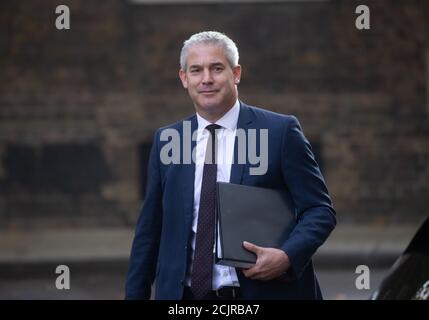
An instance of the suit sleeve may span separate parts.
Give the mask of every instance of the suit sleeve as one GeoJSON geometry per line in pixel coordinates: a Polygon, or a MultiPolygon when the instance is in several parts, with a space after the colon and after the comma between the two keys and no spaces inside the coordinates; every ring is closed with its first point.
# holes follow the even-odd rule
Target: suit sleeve
{"type": "Polygon", "coordinates": [[[155,134],[149,158],[147,183],[145,199],[138,218],[130,256],[126,286],[126,299],[149,299],[151,294],[151,287],[155,277],[162,223],[162,188],[159,163],[159,149],[158,142],[159,130],[155,134]]]}
{"type": "Polygon", "coordinates": [[[298,223],[286,242],[283,244],[282,248],[289,257],[291,264],[291,269],[288,273],[295,279],[299,278],[319,246],[323,244],[336,225],[336,215],[329,196],[327,188],[317,163],[312,152],[310,144],[303,134],[301,127],[298,121],[295,117],[291,117],[287,126],[283,138],[282,167],[283,175],[296,207],[298,223]]]}

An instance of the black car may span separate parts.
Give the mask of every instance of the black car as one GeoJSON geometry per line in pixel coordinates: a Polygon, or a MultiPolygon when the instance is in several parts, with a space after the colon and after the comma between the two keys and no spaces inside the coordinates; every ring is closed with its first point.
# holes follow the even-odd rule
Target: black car
{"type": "Polygon", "coordinates": [[[380,286],[371,297],[372,300],[429,300],[429,216],[421,226],[404,252],[398,258],[390,269],[388,274],[383,280],[380,286]]]}

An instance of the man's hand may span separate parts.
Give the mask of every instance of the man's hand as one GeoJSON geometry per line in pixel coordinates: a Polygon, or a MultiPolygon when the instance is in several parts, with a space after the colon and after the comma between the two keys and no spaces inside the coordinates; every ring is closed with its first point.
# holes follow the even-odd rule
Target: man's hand
{"type": "Polygon", "coordinates": [[[277,278],[281,276],[285,272],[289,269],[290,265],[289,259],[287,255],[283,250],[272,248],[268,248],[260,247],[251,243],[244,241],[243,244],[244,248],[256,254],[257,258],[256,264],[252,267],[248,269],[243,270],[244,275],[248,278],[256,280],[269,280],[277,278]]]}

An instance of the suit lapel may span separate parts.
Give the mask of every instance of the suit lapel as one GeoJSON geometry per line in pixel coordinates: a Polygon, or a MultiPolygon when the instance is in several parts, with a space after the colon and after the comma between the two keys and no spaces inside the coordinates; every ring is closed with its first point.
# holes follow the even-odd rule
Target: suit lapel
{"type": "MultiPolygon", "coordinates": [[[[183,196],[183,201],[185,217],[188,218],[192,217],[194,198],[194,190],[195,168],[195,164],[193,160],[191,160],[191,164],[184,164],[180,165],[182,173],[181,176],[182,181],[181,181],[183,196]]],[[[198,125],[196,116],[195,115],[190,119],[191,123],[191,137],[193,132],[197,129],[198,125]]],[[[195,149],[196,141],[191,141],[191,152],[195,149]]],[[[184,142],[184,136],[182,130],[182,147],[184,142]]],[[[183,154],[181,159],[183,162],[183,154]]]]}
{"type": "MultiPolygon", "coordinates": [[[[230,183],[241,184],[244,171],[246,164],[238,163],[238,139],[236,135],[234,146],[234,161],[231,167],[230,183]]],[[[240,100],[240,111],[237,125],[237,129],[245,130],[246,134],[246,140],[247,138],[247,130],[252,122],[252,117],[250,108],[242,102],[240,100]]],[[[247,141],[246,143],[246,153],[247,151],[247,141]]],[[[245,158],[247,164],[247,154],[245,158]]]]}

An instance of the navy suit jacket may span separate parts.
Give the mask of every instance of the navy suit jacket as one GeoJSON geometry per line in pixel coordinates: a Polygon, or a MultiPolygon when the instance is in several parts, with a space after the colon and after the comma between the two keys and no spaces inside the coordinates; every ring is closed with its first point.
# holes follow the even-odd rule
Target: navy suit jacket
{"type": "MultiPolygon", "coordinates": [[[[237,139],[235,145],[235,158],[231,168],[230,182],[239,184],[285,190],[290,193],[294,205],[298,223],[294,230],[281,247],[287,254],[291,263],[289,273],[291,280],[287,282],[276,280],[264,281],[247,279],[241,271],[237,270],[243,299],[321,299],[321,292],[313,268],[311,258],[319,246],[323,244],[336,224],[335,213],[322,175],[316,162],[309,143],[303,134],[298,120],[293,116],[288,116],[246,105],[240,101],[240,110],[237,128],[248,129],[268,129],[268,169],[265,175],[249,175],[249,168],[259,166],[246,163],[241,165],[237,160],[237,139]]],[[[151,287],[155,279],[155,299],[182,299],[185,275],[191,247],[190,243],[193,209],[195,164],[163,164],[160,159],[160,150],[169,141],[160,141],[161,130],[172,128],[179,132],[183,143],[183,120],[169,126],[157,130],[154,137],[148,168],[148,176],[145,200],[138,219],[131,251],[126,287],[126,299],[148,299],[151,295],[151,287]]],[[[196,114],[184,120],[190,121],[192,132],[198,128],[196,114]]],[[[195,146],[194,140],[191,145],[193,150],[195,146]]],[[[257,141],[257,152],[259,149],[259,141],[257,141]]]]}

